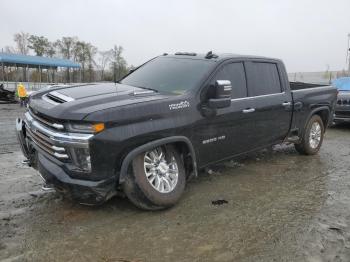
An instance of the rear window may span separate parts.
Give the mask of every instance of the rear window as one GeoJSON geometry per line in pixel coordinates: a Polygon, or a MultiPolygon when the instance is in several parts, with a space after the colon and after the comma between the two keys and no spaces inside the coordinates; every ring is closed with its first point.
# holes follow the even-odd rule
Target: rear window
{"type": "Polygon", "coordinates": [[[247,64],[247,70],[248,88],[248,92],[249,96],[255,96],[273,94],[282,92],[280,80],[277,65],[273,63],[257,62],[251,62],[247,64]]]}
{"type": "Polygon", "coordinates": [[[161,57],[157,57],[157,58],[148,62],[134,72],[122,79],[120,83],[138,87],[149,88],[164,92],[170,92],[176,94],[180,94],[195,87],[211,69],[214,63],[208,60],[161,57]]]}

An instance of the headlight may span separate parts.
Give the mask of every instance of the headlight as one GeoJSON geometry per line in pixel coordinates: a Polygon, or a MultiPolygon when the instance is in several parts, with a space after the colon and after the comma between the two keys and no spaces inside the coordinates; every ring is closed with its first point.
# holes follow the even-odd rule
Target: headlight
{"type": "Polygon", "coordinates": [[[85,124],[84,122],[83,124],[77,123],[70,123],[66,125],[67,130],[71,132],[75,132],[90,133],[97,133],[102,131],[106,128],[105,127],[104,123],[85,124]]]}
{"type": "Polygon", "coordinates": [[[91,160],[89,150],[88,148],[71,148],[70,151],[73,161],[76,166],[83,171],[88,172],[92,171],[91,170],[91,160]]]}

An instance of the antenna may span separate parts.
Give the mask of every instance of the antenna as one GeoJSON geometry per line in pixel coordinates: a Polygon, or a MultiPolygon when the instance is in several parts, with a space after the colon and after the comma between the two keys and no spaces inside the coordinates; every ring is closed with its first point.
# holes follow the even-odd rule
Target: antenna
{"type": "Polygon", "coordinates": [[[218,55],[215,54],[211,51],[210,51],[206,54],[205,58],[208,59],[214,58],[218,58],[218,55]]]}

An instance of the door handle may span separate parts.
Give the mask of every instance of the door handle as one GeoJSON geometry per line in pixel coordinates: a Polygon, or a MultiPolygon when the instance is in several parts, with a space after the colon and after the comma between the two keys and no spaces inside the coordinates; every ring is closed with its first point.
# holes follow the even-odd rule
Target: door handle
{"type": "Polygon", "coordinates": [[[292,103],[290,102],[286,102],[282,103],[282,106],[291,106],[292,103]]]}
{"type": "Polygon", "coordinates": [[[250,109],[245,109],[241,111],[244,113],[250,113],[255,112],[255,108],[248,108],[250,109]]]}

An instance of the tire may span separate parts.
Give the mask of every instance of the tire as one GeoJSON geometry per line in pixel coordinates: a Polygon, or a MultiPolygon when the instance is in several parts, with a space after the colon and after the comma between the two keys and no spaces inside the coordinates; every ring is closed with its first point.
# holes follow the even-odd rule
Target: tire
{"type": "Polygon", "coordinates": [[[138,207],[145,210],[158,210],[168,208],[176,204],[180,198],[185,188],[186,180],[186,175],[183,162],[177,150],[172,145],[165,145],[167,146],[158,147],[140,154],[133,161],[130,169],[123,184],[123,188],[124,192],[130,201],[138,207]],[[157,157],[157,153],[159,157],[162,153],[162,161],[157,157]],[[176,175],[177,172],[177,179],[175,179],[176,175]],[[159,159],[156,161],[152,160],[159,159]]]}
{"type": "Polygon", "coordinates": [[[313,115],[308,122],[300,144],[295,144],[295,148],[300,154],[309,155],[314,155],[318,153],[322,144],[324,136],[324,125],[322,119],[317,115],[313,115]]]}

